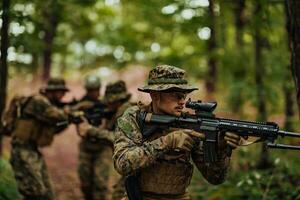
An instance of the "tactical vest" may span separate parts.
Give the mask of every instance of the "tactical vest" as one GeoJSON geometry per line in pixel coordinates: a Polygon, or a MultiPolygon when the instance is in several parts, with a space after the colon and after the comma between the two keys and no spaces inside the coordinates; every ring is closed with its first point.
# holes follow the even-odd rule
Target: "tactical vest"
{"type": "MultiPolygon", "coordinates": [[[[141,192],[143,193],[143,197],[146,194],[169,195],[175,195],[180,200],[182,196],[186,197],[187,193],[186,190],[190,183],[192,177],[193,171],[193,166],[190,162],[190,153],[170,151],[165,153],[163,157],[158,160],[152,165],[145,168],[139,170],[138,175],[138,180],[141,192]]],[[[144,106],[142,103],[138,103],[139,110],[137,111],[136,120],[142,132],[143,129],[142,114],[145,110],[145,112],[152,112],[151,105],[144,106]]],[[[158,130],[150,135],[143,134],[143,141],[150,142],[177,129],[167,130],[158,130]]]]}
{"type": "Polygon", "coordinates": [[[28,141],[36,143],[37,145],[41,147],[50,145],[52,142],[56,131],[56,127],[43,123],[38,120],[33,116],[27,115],[24,111],[26,107],[30,102],[33,98],[31,97],[28,103],[25,104],[21,109],[22,111],[20,116],[16,121],[15,129],[13,130],[12,135],[13,138],[16,138],[24,142],[28,141]]]}
{"type": "MultiPolygon", "coordinates": [[[[161,159],[157,160],[154,164],[146,168],[140,170],[139,180],[142,193],[151,193],[165,195],[182,195],[186,193],[186,190],[190,183],[192,177],[193,171],[193,167],[189,160],[190,155],[185,153],[181,152],[170,151],[164,155],[161,159]]],[[[159,132],[155,133],[145,140],[147,141],[151,141],[156,139],[161,136],[165,135],[174,130],[166,130],[168,131],[159,132]]]]}

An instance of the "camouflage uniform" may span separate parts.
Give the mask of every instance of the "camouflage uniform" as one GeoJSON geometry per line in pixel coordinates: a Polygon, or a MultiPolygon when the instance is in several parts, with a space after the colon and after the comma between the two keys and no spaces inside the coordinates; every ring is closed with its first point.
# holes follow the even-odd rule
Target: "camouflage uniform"
{"type": "MultiPolygon", "coordinates": [[[[106,180],[108,176],[105,171],[95,166],[106,165],[110,163],[106,157],[107,153],[109,155],[111,151],[111,145],[112,137],[109,135],[98,135],[96,127],[89,130],[85,137],[82,137],[79,146],[79,157],[78,174],[80,179],[81,185],[81,189],[83,193],[86,200],[100,199],[104,199],[107,192],[107,188],[105,184],[106,180]]],[[[90,96],[89,93],[90,90],[100,90],[101,86],[100,79],[96,76],[90,75],[85,78],[85,87],[88,92],[79,102],[73,109],[83,110],[88,113],[93,113],[95,108],[102,110],[106,109],[105,108],[104,104],[97,98],[90,96]]],[[[93,126],[98,126],[102,123],[99,120],[98,124],[94,122],[93,126]]]]}
{"type": "Polygon", "coordinates": [[[105,129],[94,127],[88,130],[86,137],[83,138],[80,144],[80,149],[79,166],[78,170],[81,183],[81,187],[86,199],[91,200],[104,200],[108,198],[109,189],[108,186],[108,182],[110,170],[112,167],[112,155],[114,135],[113,131],[114,127],[117,117],[122,115],[124,111],[130,105],[127,101],[131,95],[126,92],[125,82],[116,82],[118,83],[111,84],[107,86],[103,102],[106,104],[111,104],[117,101],[124,101],[123,103],[108,122],[105,129]]]}
{"type": "MultiPolygon", "coordinates": [[[[153,112],[151,104],[147,106],[134,106],[126,110],[122,117],[119,117],[115,134],[114,153],[113,158],[115,167],[118,172],[125,176],[134,175],[138,177],[138,184],[144,200],[148,200],[161,199],[165,200],[178,199],[183,200],[190,199],[188,192],[186,190],[190,183],[193,172],[192,160],[196,166],[201,172],[206,180],[213,184],[219,184],[223,182],[229,165],[229,159],[223,152],[219,152],[219,161],[208,166],[204,164],[202,144],[195,145],[190,153],[177,152],[173,150],[168,150],[164,148],[161,137],[166,135],[174,130],[166,130],[158,131],[148,138],[142,136],[137,118],[137,113],[141,111],[153,112]]],[[[157,67],[150,71],[148,85],[138,89],[143,92],[173,90],[190,92],[197,89],[188,85],[184,77],[185,72],[179,68],[165,65],[157,67]]]]}
{"type": "MultiPolygon", "coordinates": [[[[40,94],[29,97],[28,101],[21,109],[22,111],[20,116],[16,122],[16,126],[12,133],[12,142],[11,157],[10,161],[13,169],[20,193],[24,196],[24,199],[33,200],[37,199],[49,200],[56,199],[51,184],[43,156],[39,150],[39,147],[49,146],[53,142],[54,135],[62,131],[65,127],[59,127],[55,126],[57,122],[65,121],[67,118],[63,111],[54,106],[46,96],[40,94]]],[[[69,90],[65,86],[64,81],[60,79],[50,79],[45,90],[61,90],[65,91],[69,90]]]]}

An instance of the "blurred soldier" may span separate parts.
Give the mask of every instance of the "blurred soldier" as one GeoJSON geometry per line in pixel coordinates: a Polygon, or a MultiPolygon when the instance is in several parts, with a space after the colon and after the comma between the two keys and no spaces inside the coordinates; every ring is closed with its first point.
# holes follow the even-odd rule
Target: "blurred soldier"
{"type": "MultiPolygon", "coordinates": [[[[98,138],[91,135],[86,134],[82,139],[79,146],[79,161],[78,172],[81,184],[81,189],[83,193],[86,200],[93,200],[94,191],[103,190],[101,184],[99,187],[96,181],[97,173],[94,167],[97,163],[97,160],[101,154],[103,149],[102,144],[98,144],[99,140],[98,138]]],[[[100,94],[101,82],[99,77],[92,75],[88,75],[85,79],[85,85],[86,93],[84,97],[79,101],[80,102],[71,109],[76,110],[82,110],[89,113],[93,112],[97,107],[102,110],[105,108],[103,103],[100,102],[100,94]]],[[[97,127],[101,124],[101,120],[93,123],[93,126],[97,127]]],[[[80,130],[81,134],[85,134],[87,132],[83,133],[80,130]]],[[[103,189],[106,190],[106,188],[103,189]]]]}
{"type": "MultiPolygon", "coordinates": [[[[113,157],[116,170],[124,176],[131,176],[126,181],[127,192],[128,196],[134,196],[133,199],[154,200],[186,200],[191,198],[186,190],[190,183],[193,172],[193,167],[191,159],[207,181],[213,184],[219,184],[223,182],[228,168],[230,159],[225,152],[226,143],[236,148],[240,140],[239,136],[229,133],[220,141],[218,152],[218,161],[209,165],[205,165],[203,158],[203,151],[201,143],[195,143],[194,139],[195,137],[204,139],[205,135],[188,129],[177,129],[159,130],[147,138],[142,137],[138,113],[142,111],[151,112],[157,114],[167,114],[176,116],[180,116],[184,107],[187,94],[197,89],[187,84],[187,80],[184,77],[185,71],[178,68],[166,65],[156,67],[150,71],[149,76],[148,85],[138,89],[150,94],[152,101],[150,105],[146,106],[133,106],[126,110],[122,117],[118,119],[117,127],[115,132],[114,155],[113,157]],[[140,193],[140,197],[136,196],[140,193]]],[[[128,200],[128,197],[123,198],[128,200]]]]}
{"type": "MultiPolygon", "coordinates": [[[[113,131],[115,124],[117,118],[122,115],[125,109],[130,106],[128,101],[131,95],[127,93],[126,87],[124,81],[119,81],[113,84],[109,84],[106,88],[105,95],[103,101],[107,108],[113,115],[105,123],[104,127],[101,128],[97,127],[93,127],[85,123],[80,124],[79,127],[80,132],[83,136],[83,140],[90,140],[89,144],[80,146],[80,156],[79,175],[82,182],[82,189],[86,200],[103,200],[108,199],[109,190],[108,185],[109,176],[112,166],[112,154],[114,135],[113,131]]],[[[123,193],[121,181],[115,187],[117,188],[115,196],[118,196],[118,193],[123,193]]]]}
{"type": "MultiPolygon", "coordinates": [[[[85,82],[84,84],[86,92],[86,93],[82,98],[76,105],[71,106],[71,110],[76,111],[80,110],[85,112],[88,115],[92,115],[98,112],[101,112],[105,110],[105,106],[100,100],[100,96],[101,82],[99,77],[94,75],[89,75],[85,78],[85,82]]],[[[93,126],[97,127],[102,123],[101,119],[99,120],[95,119],[94,121],[90,122],[93,126]]],[[[89,140],[84,140],[81,142],[83,142],[81,146],[89,146],[89,145],[91,141],[89,140]]]]}
{"type": "MultiPolygon", "coordinates": [[[[131,94],[127,92],[126,85],[124,81],[118,81],[116,82],[108,85],[106,89],[104,100],[104,104],[105,102],[108,106],[108,109],[114,111],[115,114],[114,114],[112,118],[107,124],[106,128],[108,132],[112,135],[114,135],[114,131],[116,126],[117,119],[121,116],[122,116],[125,110],[133,105],[134,104],[129,102],[131,95],[131,94]]],[[[112,200],[119,200],[125,195],[124,178],[120,176],[119,178],[117,173],[113,174],[118,177],[115,185],[113,187],[112,200]]],[[[111,157],[112,159],[112,154],[111,157]]]]}
{"type": "Polygon", "coordinates": [[[10,160],[20,192],[24,197],[25,200],[50,200],[55,199],[55,197],[49,177],[44,159],[42,154],[39,150],[40,147],[49,146],[52,142],[55,135],[63,130],[65,126],[58,127],[55,125],[59,122],[67,120],[67,115],[61,110],[56,107],[54,103],[58,103],[69,89],[65,87],[65,82],[63,79],[51,78],[48,82],[47,86],[41,90],[43,94],[34,95],[26,98],[23,102],[19,110],[20,114],[19,114],[14,128],[12,131],[12,141],[11,160],[10,160]]]}

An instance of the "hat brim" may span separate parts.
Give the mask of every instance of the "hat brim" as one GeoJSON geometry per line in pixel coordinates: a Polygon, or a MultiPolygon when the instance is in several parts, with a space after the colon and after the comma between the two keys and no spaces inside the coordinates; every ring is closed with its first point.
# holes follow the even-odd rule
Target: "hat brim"
{"type": "Polygon", "coordinates": [[[51,88],[47,87],[43,89],[46,91],[62,91],[66,92],[71,91],[67,88],[53,88],[49,87],[51,88]]]}
{"type": "Polygon", "coordinates": [[[127,100],[127,99],[131,98],[131,94],[129,93],[123,93],[118,95],[117,94],[114,98],[113,96],[109,97],[104,97],[103,99],[103,103],[113,103],[119,101],[127,100]]]}
{"type": "Polygon", "coordinates": [[[173,90],[183,92],[187,92],[189,93],[195,90],[199,90],[197,89],[199,88],[185,84],[154,84],[152,85],[147,85],[143,87],[138,88],[139,91],[148,93],[152,91],[161,91],[173,90]]]}

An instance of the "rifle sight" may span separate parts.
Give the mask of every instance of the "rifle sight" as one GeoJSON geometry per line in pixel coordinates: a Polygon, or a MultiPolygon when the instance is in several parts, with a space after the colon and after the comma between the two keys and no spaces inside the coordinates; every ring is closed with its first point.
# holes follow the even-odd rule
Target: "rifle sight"
{"type": "Polygon", "coordinates": [[[205,112],[212,113],[215,109],[217,106],[217,102],[202,102],[201,100],[195,101],[191,101],[191,99],[189,99],[186,103],[186,108],[189,108],[195,110],[197,112],[205,112]]]}

